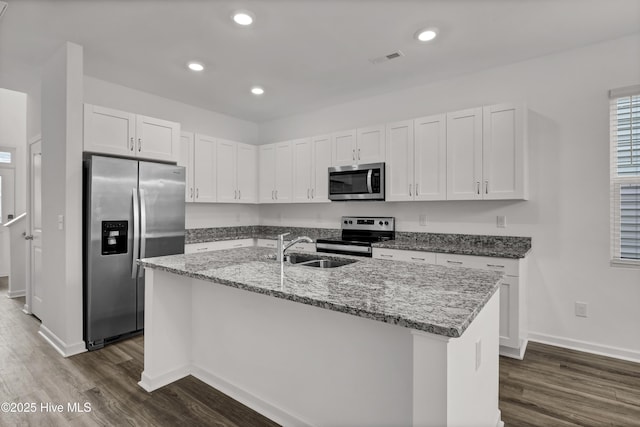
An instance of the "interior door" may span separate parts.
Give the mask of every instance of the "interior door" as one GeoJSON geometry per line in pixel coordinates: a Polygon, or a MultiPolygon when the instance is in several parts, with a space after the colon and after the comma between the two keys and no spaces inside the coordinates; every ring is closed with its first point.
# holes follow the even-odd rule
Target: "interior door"
{"type": "MultiPolygon", "coordinates": [[[[6,168],[0,168],[0,225],[5,224],[13,218],[14,214],[14,169],[6,168]]],[[[10,275],[9,238],[9,232],[7,228],[0,226],[0,277],[10,275]]]]}
{"type": "Polygon", "coordinates": [[[30,159],[29,163],[30,193],[28,214],[30,231],[29,236],[31,239],[30,247],[29,288],[27,294],[27,305],[26,310],[31,312],[35,316],[41,318],[44,305],[44,295],[42,271],[42,188],[41,172],[42,158],[41,138],[37,138],[29,145],[29,153],[30,159]]]}

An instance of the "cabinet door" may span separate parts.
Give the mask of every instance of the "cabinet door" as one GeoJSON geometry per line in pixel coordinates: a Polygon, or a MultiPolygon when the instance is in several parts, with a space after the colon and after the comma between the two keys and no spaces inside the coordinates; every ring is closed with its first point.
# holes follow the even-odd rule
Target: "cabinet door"
{"type": "Polygon", "coordinates": [[[387,135],[386,152],[386,185],[386,200],[391,201],[401,201],[412,200],[415,191],[414,182],[414,125],[413,121],[404,121],[400,122],[388,124],[386,128],[387,135]]]}
{"type": "Polygon", "coordinates": [[[293,202],[311,202],[311,186],[312,164],[312,147],[310,139],[306,138],[292,141],[293,161],[292,166],[293,170],[292,195],[293,202]]]}
{"type": "Polygon", "coordinates": [[[136,141],[137,145],[136,149],[138,157],[171,162],[176,162],[179,157],[179,149],[180,127],[178,123],[168,121],[140,115],[136,115],[136,141]]]}
{"type": "Polygon", "coordinates": [[[312,180],[311,197],[313,202],[329,202],[328,195],[328,168],[332,166],[331,145],[331,139],[329,135],[325,135],[323,136],[317,136],[312,138],[313,159],[312,170],[312,180]]]}
{"type": "Polygon", "coordinates": [[[293,159],[292,146],[291,142],[276,143],[275,179],[275,199],[277,203],[288,203],[292,201],[292,191],[293,187],[292,182],[292,163],[293,159]]]}
{"type": "Polygon", "coordinates": [[[500,345],[515,348],[519,348],[520,343],[519,328],[519,310],[521,309],[519,303],[519,277],[505,276],[500,285],[500,321],[499,325],[500,345]]]}
{"type": "Polygon", "coordinates": [[[195,197],[194,180],[194,151],[195,137],[193,133],[189,132],[181,132],[180,147],[180,158],[177,165],[185,167],[185,179],[186,183],[185,188],[185,202],[193,202],[195,197]]]}
{"type": "Polygon", "coordinates": [[[357,163],[356,156],[356,130],[349,130],[347,131],[339,132],[332,134],[332,145],[333,165],[336,166],[352,165],[357,163]]]}
{"type": "Polygon", "coordinates": [[[135,115],[130,113],[88,104],[84,104],[84,151],[125,156],[135,156],[136,151],[135,130],[135,115]]]}
{"type": "Polygon", "coordinates": [[[465,200],[482,199],[481,189],[482,173],[482,107],[447,114],[447,200],[465,200]]]}
{"type": "Polygon", "coordinates": [[[525,184],[525,169],[526,141],[524,117],[524,107],[511,104],[504,104],[483,107],[483,199],[526,199],[525,184]]]}
{"type": "Polygon", "coordinates": [[[217,139],[216,148],[216,200],[220,203],[232,203],[236,202],[238,197],[237,192],[237,183],[236,179],[237,165],[236,151],[237,147],[235,142],[222,139],[217,139]]]}
{"type": "Polygon", "coordinates": [[[195,197],[195,202],[208,203],[216,202],[216,175],[215,171],[216,163],[216,141],[214,138],[199,134],[196,134],[195,139],[194,162],[194,175],[195,197]]]}
{"type": "Polygon", "coordinates": [[[257,156],[258,150],[257,146],[241,143],[237,143],[237,175],[238,201],[242,203],[257,203],[257,188],[258,184],[257,180],[258,172],[257,156]]]}
{"type": "Polygon", "coordinates": [[[275,197],[276,144],[268,144],[259,147],[259,181],[258,185],[259,193],[259,203],[275,203],[275,197]]]}
{"type": "Polygon", "coordinates": [[[414,120],[415,132],[414,154],[415,160],[414,185],[414,200],[446,200],[447,182],[446,168],[447,162],[446,115],[442,114],[414,120]]]}
{"type": "Polygon", "coordinates": [[[385,141],[386,139],[385,126],[383,125],[365,128],[361,128],[357,130],[356,157],[357,164],[365,164],[385,161],[385,141]]]}

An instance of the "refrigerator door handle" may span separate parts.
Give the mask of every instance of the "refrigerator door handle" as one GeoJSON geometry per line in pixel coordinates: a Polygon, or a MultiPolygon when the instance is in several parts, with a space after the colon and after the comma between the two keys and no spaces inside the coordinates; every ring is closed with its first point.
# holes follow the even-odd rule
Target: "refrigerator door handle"
{"type": "Polygon", "coordinates": [[[138,199],[137,188],[132,188],[133,204],[133,247],[132,256],[131,277],[135,278],[137,274],[137,265],[136,260],[138,255],[139,235],[139,206],[138,199]]]}
{"type": "MultiPolygon", "coordinates": [[[[146,255],[146,212],[145,191],[142,189],[140,189],[140,252],[140,259],[144,258],[146,255]]],[[[141,267],[139,270],[139,277],[144,277],[144,268],[141,267]]]]}

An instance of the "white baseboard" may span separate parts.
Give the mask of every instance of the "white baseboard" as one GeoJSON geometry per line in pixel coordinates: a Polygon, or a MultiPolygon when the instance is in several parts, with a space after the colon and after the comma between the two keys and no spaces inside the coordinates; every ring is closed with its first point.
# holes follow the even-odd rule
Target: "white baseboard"
{"type": "Polygon", "coordinates": [[[45,326],[42,323],[38,333],[53,347],[64,357],[68,357],[85,352],[87,351],[85,345],[83,341],[73,344],[69,345],[64,342],[45,326]]]}
{"type": "Polygon", "coordinates": [[[500,345],[499,352],[500,356],[503,356],[520,360],[523,360],[526,349],[528,343],[528,339],[520,340],[520,344],[519,348],[513,348],[500,345]]]}
{"type": "Polygon", "coordinates": [[[138,385],[148,392],[151,392],[187,376],[191,374],[191,366],[184,366],[154,377],[150,376],[143,371],[138,385]]]}
{"type": "Polygon", "coordinates": [[[9,298],[13,298],[22,297],[26,296],[26,291],[24,290],[21,290],[17,291],[8,291],[7,293],[7,297],[9,298]]]}
{"type": "Polygon", "coordinates": [[[534,332],[528,332],[529,341],[533,341],[579,351],[605,356],[633,362],[640,363],[640,351],[638,351],[588,342],[534,332]]]}
{"type": "Polygon", "coordinates": [[[285,426],[311,426],[311,424],[288,412],[264,400],[204,369],[194,366],[192,369],[192,375],[202,381],[250,408],[279,424],[285,426]]]}
{"type": "Polygon", "coordinates": [[[505,425],[503,421],[501,419],[501,411],[502,410],[498,409],[497,414],[497,418],[496,427],[504,427],[505,425]]]}

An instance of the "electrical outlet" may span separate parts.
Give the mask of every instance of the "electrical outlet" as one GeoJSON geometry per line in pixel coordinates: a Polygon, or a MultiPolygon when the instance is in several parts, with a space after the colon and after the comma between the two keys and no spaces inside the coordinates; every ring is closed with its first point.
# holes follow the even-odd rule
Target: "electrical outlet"
{"type": "Polygon", "coordinates": [[[575,316],[580,317],[587,317],[587,303],[583,302],[575,302],[575,316]]]}
{"type": "Polygon", "coordinates": [[[506,216],[503,216],[499,215],[496,220],[498,229],[499,228],[506,228],[507,225],[506,220],[506,216]]]}
{"type": "Polygon", "coordinates": [[[475,351],[476,349],[475,358],[475,366],[476,372],[480,367],[481,365],[482,343],[480,338],[475,344],[475,351]]]}
{"type": "Polygon", "coordinates": [[[422,226],[426,226],[427,224],[427,215],[425,214],[420,214],[419,217],[419,225],[422,226]]]}

